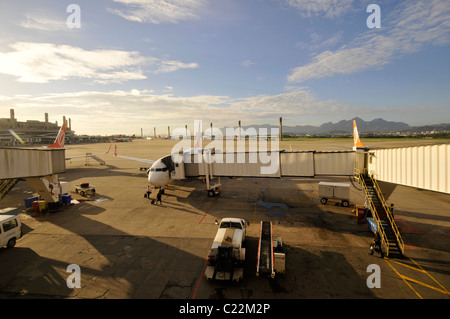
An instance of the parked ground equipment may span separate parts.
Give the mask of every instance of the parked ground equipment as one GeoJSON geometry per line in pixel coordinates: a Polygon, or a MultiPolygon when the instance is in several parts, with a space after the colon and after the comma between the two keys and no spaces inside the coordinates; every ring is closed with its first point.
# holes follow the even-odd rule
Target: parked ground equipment
{"type": "Polygon", "coordinates": [[[90,195],[95,195],[95,187],[87,182],[84,182],[79,185],[75,185],[75,192],[76,194],[80,194],[81,196],[90,195]]]}
{"type": "Polygon", "coordinates": [[[321,204],[326,204],[330,199],[335,200],[340,200],[343,207],[348,207],[350,203],[349,199],[350,195],[350,184],[344,183],[323,182],[319,182],[319,189],[318,191],[321,204]]]}
{"type": "Polygon", "coordinates": [[[282,243],[282,239],[273,235],[273,231],[272,222],[268,221],[261,221],[260,226],[260,231],[258,247],[257,261],[257,265],[256,276],[267,276],[274,278],[276,273],[281,274],[285,272],[285,253],[283,249],[282,243]]]}
{"type": "Polygon", "coordinates": [[[219,228],[216,234],[215,238],[208,255],[207,264],[205,271],[205,275],[207,279],[223,280],[238,281],[243,278],[243,268],[245,260],[245,249],[243,246],[246,234],[246,228],[248,224],[245,220],[237,218],[223,218],[219,224],[219,228]]]}

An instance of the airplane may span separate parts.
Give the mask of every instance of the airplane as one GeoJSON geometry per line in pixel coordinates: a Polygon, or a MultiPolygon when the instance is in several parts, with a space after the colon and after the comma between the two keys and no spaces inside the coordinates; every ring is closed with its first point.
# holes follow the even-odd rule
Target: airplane
{"type": "Polygon", "coordinates": [[[66,124],[64,123],[60,129],[55,139],[54,143],[46,147],[49,148],[64,148],[65,144],[65,140],[66,124]]]}
{"type": "Polygon", "coordinates": [[[117,142],[132,142],[135,137],[135,134],[134,134],[130,137],[122,137],[122,135],[120,135],[114,140],[117,142]]]}
{"type": "Polygon", "coordinates": [[[360,140],[356,124],[355,120],[353,120],[353,135],[354,143],[353,150],[355,151],[358,149],[364,149],[366,148],[362,142],[360,140]]]}
{"type": "MultiPolygon", "coordinates": [[[[143,159],[118,155],[117,146],[116,144],[115,147],[114,156],[126,159],[152,164],[150,168],[147,169],[147,177],[149,185],[153,187],[160,192],[163,192],[164,190],[172,180],[172,173],[174,170],[174,163],[171,155],[167,155],[156,160],[143,159]]],[[[365,145],[360,141],[355,121],[353,121],[354,150],[359,149],[365,149],[365,145]]],[[[183,151],[184,154],[189,153],[191,154],[196,153],[200,153],[205,149],[200,147],[202,136],[201,134],[197,134],[197,139],[193,148],[188,150],[183,151]]],[[[214,196],[216,188],[221,185],[219,184],[212,186],[208,191],[208,196],[214,196]]],[[[214,149],[209,149],[207,150],[211,151],[214,149]]]]}
{"type": "MultiPolygon", "coordinates": [[[[174,163],[171,155],[167,155],[154,161],[153,160],[137,158],[130,157],[118,155],[117,148],[117,144],[115,147],[114,156],[126,159],[152,164],[150,168],[147,168],[147,177],[149,186],[159,193],[164,194],[165,190],[168,186],[172,179],[172,174],[174,166],[174,163]]],[[[156,194],[156,192],[150,192],[149,198],[152,194],[156,194]]],[[[154,198],[150,203],[154,204],[155,200],[154,198]]]]}
{"type": "MultiPolygon", "coordinates": [[[[44,146],[44,148],[49,148],[60,149],[65,148],[65,142],[66,124],[64,123],[61,127],[52,145],[44,146]]],[[[88,154],[84,155],[76,155],[78,156],[65,157],[65,160],[70,160],[76,158],[86,158],[91,157],[97,160],[103,165],[105,164],[103,160],[98,159],[96,156],[101,154],[88,154]]],[[[23,144],[25,143],[19,135],[15,133],[12,129],[9,129],[10,134],[14,136],[19,142],[23,144]]],[[[110,149],[111,149],[111,144],[108,150],[105,154],[108,154],[110,149]]]]}
{"type": "MultiPolygon", "coordinates": [[[[66,127],[65,122],[58,132],[53,144],[44,147],[47,148],[64,148],[65,140],[65,135],[66,127]]],[[[21,144],[25,144],[25,143],[21,137],[11,129],[8,129],[8,130],[12,136],[13,135],[21,144]]]]}
{"type": "MultiPolygon", "coordinates": [[[[172,155],[167,155],[160,158],[156,160],[152,160],[139,158],[130,157],[118,155],[117,146],[116,144],[115,147],[114,156],[117,157],[141,162],[151,164],[150,168],[147,168],[147,174],[148,184],[153,188],[159,192],[164,193],[165,188],[170,184],[174,171],[175,164],[172,158],[172,155]]],[[[202,136],[199,125],[199,134],[197,134],[197,139],[193,148],[183,150],[183,154],[200,154],[205,149],[201,147],[201,142],[202,136]]],[[[208,189],[208,193],[209,197],[214,196],[220,192],[220,184],[214,184],[208,189]]],[[[209,149],[207,150],[211,151],[214,149],[209,149]]]]}
{"type": "Polygon", "coordinates": [[[355,120],[353,120],[353,138],[354,140],[353,151],[359,150],[363,150],[366,151],[372,148],[379,146],[379,144],[365,145],[360,140],[356,124],[355,120]]]}
{"type": "Polygon", "coordinates": [[[359,137],[359,135],[357,127],[355,120],[353,120],[353,147],[337,145],[334,144],[330,146],[348,149],[352,149],[354,151],[361,150],[365,150],[369,147],[372,147],[370,146],[365,146],[361,141],[359,137]]]}
{"type": "MultiPolygon", "coordinates": [[[[53,148],[60,149],[65,148],[65,142],[66,124],[64,123],[61,127],[55,139],[53,144],[52,144],[46,147],[48,148],[53,148]]],[[[90,157],[94,158],[98,155],[101,155],[99,154],[87,154],[85,155],[78,155],[69,157],[65,157],[65,160],[70,160],[76,158],[86,158],[90,157]]],[[[109,154],[108,153],[111,147],[111,144],[108,150],[105,154],[109,154]]]]}

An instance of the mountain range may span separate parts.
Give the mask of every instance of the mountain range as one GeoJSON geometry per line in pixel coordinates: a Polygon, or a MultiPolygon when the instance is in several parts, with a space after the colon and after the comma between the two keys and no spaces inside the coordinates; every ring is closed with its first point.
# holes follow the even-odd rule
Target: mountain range
{"type": "MultiPolygon", "coordinates": [[[[350,120],[342,120],[336,123],[329,122],[321,124],[320,126],[306,125],[301,125],[289,126],[283,124],[282,131],[283,134],[298,134],[302,135],[307,134],[352,134],[353,130],[353,120],[355,120],[359,133],[390,133],[410,131],[418,132],[425,131],[439,131],[443,130],[450,131],[450,124],[441,124],[421,126],[417,126],[413,127],[406,123],[402,122],[387,121],[381,118],[378,118],[370,121],[366,121],[358,117],[356,117],[350,120]]],[[[249,127],[257,128],[265,128],[276,127],[273,125],[266,124],[262,125],[241,126],[245,129],[249,127]]]]}

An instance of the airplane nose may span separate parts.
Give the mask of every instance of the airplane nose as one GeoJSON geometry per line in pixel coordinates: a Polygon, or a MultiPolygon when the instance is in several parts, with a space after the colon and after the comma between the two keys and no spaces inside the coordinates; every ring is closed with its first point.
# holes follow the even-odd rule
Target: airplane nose
{"type": "Polygon", "coordinates": [[[159,174],[154,172],[150,172],[148,179],[150,184],[156,186],[161,186],[160,183],[161,183],[160,180],[161,180],[159,174]]]}

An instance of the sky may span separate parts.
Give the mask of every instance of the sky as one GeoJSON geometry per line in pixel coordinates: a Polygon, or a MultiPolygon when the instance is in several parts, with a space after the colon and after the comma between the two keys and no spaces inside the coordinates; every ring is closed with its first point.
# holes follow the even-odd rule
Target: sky
{"type": "Polygon", "coordinates": [[[277,126],[282,116],[284,125],[316,125],[359,117],[367,121],[379,118],[416,125],[450,123],[450,2],[446,0],[100,0],[28,0],[14,1],[0,0],[0,118],[9,118],[12,108],[18,121],[43,120],[48,112],[50,122],[62,123],[62,117],[71,118],[72,128],[77,134],[100,135],[123,134],[152,135],[155,127],[158,134],[166,134],[168,125],[172,129],[187,126],[192,132],[194,120],[202,120],[204,130],[212,122],[214,127],[234,127],[241,121],[242,125],[271,124],[277,126]]]}

